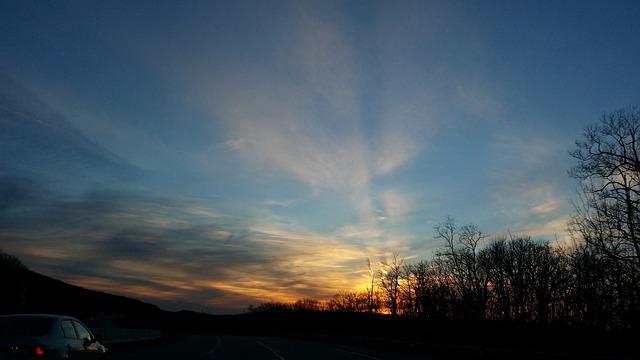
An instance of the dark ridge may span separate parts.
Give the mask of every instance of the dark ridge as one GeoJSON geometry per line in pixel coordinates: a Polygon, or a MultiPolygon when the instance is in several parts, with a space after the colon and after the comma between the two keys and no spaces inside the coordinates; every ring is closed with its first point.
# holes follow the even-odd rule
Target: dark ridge
{"type": "Polygon", "coordinates": [[[0,258],[0,313],[41,313],[64,314],[83,318],[105,314],[148,314],[161,312],[157,306],[134,299],[87,289],[60,281],[35,272],[28,269],[4,258],[0,258]]]}

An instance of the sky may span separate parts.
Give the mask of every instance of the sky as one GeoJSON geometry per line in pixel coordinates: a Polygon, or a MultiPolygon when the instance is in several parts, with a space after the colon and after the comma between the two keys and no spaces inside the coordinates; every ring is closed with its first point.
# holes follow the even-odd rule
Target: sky
{"type": "Polygon", "coordinates": [[[292,302],[305,296],[325,301],[341,290],[360,290],[370,281],[370,270],[397,253],[409,262],[429,259],[442,242],[434,237],[434,226],[451,216],[459,224],[475,223],[489,239],[511,232],[554,243],[568,240],[567,223],[579,184],[566,173],[576,162],[569,155],[587,125],[595,123],[603,114],[640,103],[640,1],[427,1],[161,1],[53,1],[5,0],[0,2],[0,250],[18,257],[30,269],[79,286],[140,299],[165,309],[233,313],[267,301],[292,302]]]}

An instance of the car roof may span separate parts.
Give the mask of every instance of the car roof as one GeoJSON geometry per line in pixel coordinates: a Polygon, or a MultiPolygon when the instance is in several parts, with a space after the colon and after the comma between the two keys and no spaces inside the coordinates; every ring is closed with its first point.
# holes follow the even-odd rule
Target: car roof
{"type": "Polygon", "coordinates": [[[51,314],[29,313],[18,313],[16,314],[4,314],[0,315],[0,317],[19,317],[40,318],[57,318],[55,319],[67,318],[76,319],[75,317],[71,316],[63,315],[51,314]]]}

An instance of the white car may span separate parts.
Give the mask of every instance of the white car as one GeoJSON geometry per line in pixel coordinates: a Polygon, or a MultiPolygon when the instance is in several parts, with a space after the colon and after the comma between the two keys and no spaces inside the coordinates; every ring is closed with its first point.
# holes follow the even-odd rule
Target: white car
{"type": "Polygon", "coordinates": [[[99,342],[100,336],[96,337],[91,332],[81,321],[74,317],[42,314],[12,314],[0,316],[0,360],[17,359],[25,360],[32,359],[50,360],[67,359],[106,360],[106,347],[99,342]]]}

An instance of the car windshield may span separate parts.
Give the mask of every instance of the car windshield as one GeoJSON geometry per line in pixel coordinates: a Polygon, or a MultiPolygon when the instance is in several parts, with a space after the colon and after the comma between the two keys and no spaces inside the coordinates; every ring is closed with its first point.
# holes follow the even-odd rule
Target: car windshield
{"type": "Polygon", "coordinates": [[[48,333],[52,325],[53,319],[42,317],[33,317],[21,316],[19,317],[0,317],[0,336],[40,336],[48,333]]]}

